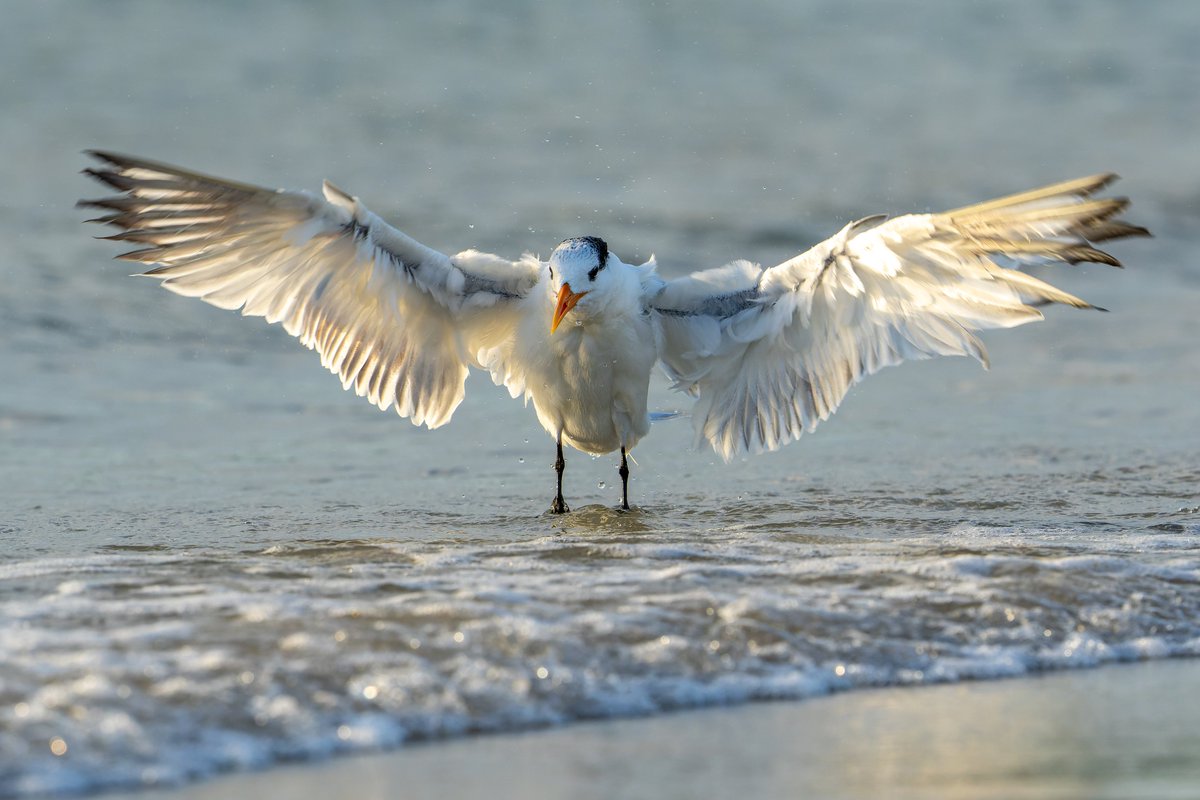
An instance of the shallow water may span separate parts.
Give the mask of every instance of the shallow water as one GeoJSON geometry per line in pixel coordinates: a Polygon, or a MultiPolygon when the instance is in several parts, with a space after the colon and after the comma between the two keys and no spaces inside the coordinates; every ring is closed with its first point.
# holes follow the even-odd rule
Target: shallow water
{"type": "MultiPolygon", "coordinates": [[[[447,736],[759,698],[795,698],[871,685],[949,681],[1200,653],[1200,378],[1196,108],[1200,13],[1190,4],[1011,7],[1000,3],[938,13],[874,4],[764,4],[757,8],[515,3],[505,15],[480,2],[356,14],[280,4],[170,8],[147,2],[85,6],[44,2],[5,10],[23,37],[0,50],[0,140],[7,146],[0,225],[0,729],[0,797],[186,781],[227,770],[447,736]],[[776,262],[868,212],[945,207],[1078,174],[1116,169],[1154,239],[1113,245],[1129,269],[1060,269],[1050,278],[1113,313],[1049,310],[1048,322],[987,336],[993,369],[958,360],[907,365],[867,380],[817,433],[782,451],[725,465],[691,445],[688,419],[661,422],[635,453],[632,514],[619,514],[615,460],[568,454],[569,517],[550,517],[552,444],[529,412],[479,375],[448,429],[421,431],[348,395],[283,333],[124,277],[129,269],[79,227],[74,199],[98,191],[75,174],[89,145],[136,152],[255,182],[310,188],[328,176],[434,247],[547,251],[567,234],[600,233],[626,261],[656,251],[667,274],[743,257],[776,262]]],[[[677,409],[681,400],[658,384],[653,406],[677,409]]]]}

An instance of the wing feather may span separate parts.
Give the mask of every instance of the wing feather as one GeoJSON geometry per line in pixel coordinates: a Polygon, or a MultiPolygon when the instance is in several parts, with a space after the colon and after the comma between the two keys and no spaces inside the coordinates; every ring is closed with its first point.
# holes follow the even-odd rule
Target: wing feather
{"type": "Polygon", "coordinates": [[[1106,174],[1058,184],[938,214],[906,215],[885,222],[874,216],[850,224],[833,237],[785,263],[767,270],[742,262],[667,283],[649,302],[660,330],[660,358],[677,387],[698,396],[693,412],[698,441],[707,441],[726,461],[740,453],[775,449],[809,431],[833,413],[854,383],[886,366],[941,355],[970,355],[987,366],[987,352],[976,331],[1017,326],[1043,318],[1036,306],[1053,303],[1093,309],[1090,304],[1013,267],[1039,263],[1088,261],[1120,266],[1116,258],[1092,245],[1107,240],[1149,233],[1115,217],[1129,206],[1126,198],[1092,198],[1116,177],[1106,174]]]}
{"type": "MultiPolygon", "coordinates": [[[[79,203],[108,212],[90,221],[121,228],[107,239],[145,245],[118,257],[151,266],[141,274],[158,279],[166,289],[282,325],[286,331],[320,354],[322,364],[341,378],[343,386],[384,409],[394,407],[400,415],[432,428],[445,424],[462,399],[468,365],[481,366],[475,354],[488,349],[501,352],[518,325],[519,303],[538,281],[542,266],[531,256],[514,262],[469,250],[452,258],[425,246],[384,222],[355,198],[326,182],[323,197],[306,192],[276,191],[208,176],[149,160],[99,151],[88,151],[101,165],[84,171],[121,194],[79,203]]],[[[498,383],[510,379],[505,358],[493,356],[487,366],[498,383]]]]}

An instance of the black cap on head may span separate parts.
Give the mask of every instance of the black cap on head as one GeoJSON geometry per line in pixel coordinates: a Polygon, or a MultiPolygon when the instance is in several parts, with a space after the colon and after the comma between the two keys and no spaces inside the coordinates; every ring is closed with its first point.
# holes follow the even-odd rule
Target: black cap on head
{"type": "Polygon", "coordinates": [[[597,254],[599,265],[602,269],[605,265],[608,257],[608,247],[606,242],[601,238],[594,236],[571,237],[560,243],[559,248],[565,248],[572,249],[584,245],[590,246],[597,254]]]}

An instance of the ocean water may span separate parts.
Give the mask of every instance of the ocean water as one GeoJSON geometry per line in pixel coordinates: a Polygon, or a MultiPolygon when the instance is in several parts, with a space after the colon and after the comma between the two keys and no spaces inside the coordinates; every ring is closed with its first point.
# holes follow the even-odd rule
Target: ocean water
{"type": "MultiPolygon", "coordinates": [[[[957,681],[1200,653],[1200,153],[1194,142],[1200,115],[1200,9],[1194,3],[978,4],[922,9],[887,3],[366,3],[343,7],[277,2],[172,6],[148,2],[39,2],[5,6],[0,91],[0,525],[0,798],[178,784],[229,771],[454,736],[886,685],[957,681]],[[783,451],[726,464],[692,447],[687,419],[660,422],[634,453],[631,513],[620,514],[615,460],[568,453],[566,496],[576,512],[550,517],[553,447],[530,412],[478,375],[450,426],[426,432],[354,398],[282,332],[133,280],[72,204],[101,191],[78,175],[86,146],[129,151],[261,184],[313,189],[329,177],[432,247],[547,252],[566,235],[601,234],[625,261],[655,253],[668,276],[742,257],[774,264],[868,213],[944,208],[1073,176],[1114,169],[1154,238],[1113,244],[1127,270],[1085,265],[1042,275],[1112,312],[1049,309],[1046,322],[988,335],[992,370],[960,359],[904,365],[863,382],[828,424],[783,451]]],[[[683,408],[661,381],[652,390],[656,409],[683,408]]]]}

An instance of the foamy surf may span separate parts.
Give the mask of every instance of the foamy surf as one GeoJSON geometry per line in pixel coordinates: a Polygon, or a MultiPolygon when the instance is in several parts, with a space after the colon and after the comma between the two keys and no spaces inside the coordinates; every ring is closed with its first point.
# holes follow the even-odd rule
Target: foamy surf
{"type": "Polygon", "coordinates": [[[32,560],[0,567],[0,674],[4,675],[0,743],[5,754],[0,791],[6,797],[182,783],[218,773],[401,745],[406,742],[766,699],[796,699],[859,688],[988,679],[1119,661],[1200,655],[1200,558],[1191,532],[1149,531],[1113,537],[1110,553],[1075,554],[1062,540],[1072,532],[960,525],[941,540],[952,552],[931,551],[923,535],[845,540],[731,533],[701,540],[663,530],[650,537],[541,536],[498,544],[401,544],[384,539],[277,542],[253,552],[194,549],[179,555],[121,552],[85,558],[32,560]]]}

